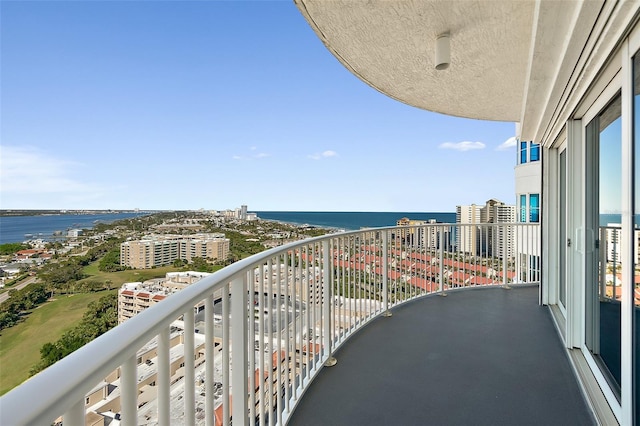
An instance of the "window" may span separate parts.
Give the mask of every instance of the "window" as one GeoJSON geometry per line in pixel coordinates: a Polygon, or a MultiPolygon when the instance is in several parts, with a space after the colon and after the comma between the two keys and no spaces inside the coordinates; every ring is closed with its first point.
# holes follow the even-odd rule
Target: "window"
{"type": "Polygon", "coordinates": [[[539,194],[530,194],[529,196],[530,214],[530,222],[536,223],[539,222],[539,194]]]}
{"type": "Polygon", "coordinates": [[[540,160],[540,145],[532,142],[530,144],[530,160],[531,162],[540,160]]]}
{"type": "Polygon", "coordinates": [[[527,147],[528,143],[525,141],[521,141],[520,144],[520,164],[526,164],[527,162],[527,147]]]}
{"type": "Polygon", "coordinates": [[[520,195],[519,210],[520,211],[519,220],[521,222],[527,222],[527,216],[526,199],[526,195],[522,194],[524,195],[520,195]]]}

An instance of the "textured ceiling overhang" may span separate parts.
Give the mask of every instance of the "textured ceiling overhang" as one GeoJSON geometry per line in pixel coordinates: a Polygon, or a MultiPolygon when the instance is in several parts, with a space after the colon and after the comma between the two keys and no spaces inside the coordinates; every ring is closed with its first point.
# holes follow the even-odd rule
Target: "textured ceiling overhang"
{"type": "Polygon", "coordinates": [[[553,114],[556,99],[571,76],[587,39],[604,1],[562,1],[418,0],[414,1],[310,0],[293,0],[306,20],[326,46],[346,68],[372,87],[390,97],[418,108],[450,115],[478,119],[520,122],[527,135],[536,135],[544,119],[553,114]],[[450,32],[451,61],[448,70],[435,70],[435,47],[437,35],[450,32]]]}

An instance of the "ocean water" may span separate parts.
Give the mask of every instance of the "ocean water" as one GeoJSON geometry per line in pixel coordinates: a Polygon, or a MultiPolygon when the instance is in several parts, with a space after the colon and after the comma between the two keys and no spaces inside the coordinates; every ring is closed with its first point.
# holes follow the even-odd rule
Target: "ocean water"
{"type": "Polygon", "coordinates": [[[112,213],[110,214],[59,215],[19,216],[6,216],[0,217],[0,244],[18,242],[33,238],[48,240],[54,239],[53,234],[57,231],[61,231],[64,235],[68,229],[91,229],[97,222],[110,223],[122,219],[140,216],[147,213],[112,213]],[[29,234],[33,236],[25,236],[29,234]]]}
{"type": "Polygon", "coordinates": [[[374,227],[395,226],[398,220],[405,217],[414,220],[425,220],[434,219],[438,222],[445,223],[455,223],[455,213],[447,212],[307,212],[285,211],[256,211],[257,216],[262,219],[279,221],[281,222],[297,224],[305,224],[328,228],[334,228],[348,230],[357,230],[363,227],[374,227]]]}

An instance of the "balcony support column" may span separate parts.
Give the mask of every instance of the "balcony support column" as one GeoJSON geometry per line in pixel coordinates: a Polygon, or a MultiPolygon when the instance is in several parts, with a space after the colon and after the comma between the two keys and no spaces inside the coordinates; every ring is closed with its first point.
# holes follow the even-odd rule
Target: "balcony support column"
{"type": "Polygon", "coordinates": [[[133,426],[137,425],[137,359],[134,353],[134,356],[129,358],[122,364],[121,371],[121,424],[125,426],[133,426]]]}
{"type": "Polygon", "coordinates": [[[323,302],[322,306],[323,312],[323,335],[324,339],[323,343],[324,347],[324,352],[328,355],[323,365],[329,367],[336,365],[337,361],[332,355],[332,320],[331,313],[333,280],[331,273],[331,245],[329,244],[329,240],[324,240],[322,244],[323,274],[322,284],[323,294],[323,302]]]}
{"type": "MultiPolygon", "coordinates": [[[[249,424],[248,414],[249,412],[249,407],[246,389],[249,382],[248,363],[249,359],[248,352],[248,337],[249,339],[247,312],[248,301],[247,294],[247,273],[231,281],[231,341],[233,348],[233,352],[231,352],[231,387],[234,391],[233,405],[231,403],[231,415],[234,425],[244,425],[249,424]]],[[[253,311],[253,304],[250,309],[253,311]]],[[[250,349],[253,350],[253,344],[250,349]]]]}

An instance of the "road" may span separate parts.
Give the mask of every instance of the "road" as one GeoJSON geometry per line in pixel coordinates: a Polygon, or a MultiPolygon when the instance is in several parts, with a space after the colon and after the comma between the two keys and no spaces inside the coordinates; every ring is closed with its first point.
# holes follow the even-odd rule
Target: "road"
{"type": "MultiPolygon", "coordinates": [[[[10,288],[11,289],[15,289],[19,290],[36,281],[38,277],[34,276],[30,276],[19,284],[10,288]]],[[[9,291],[6,292],[1,294],[0,295],[0,303],[1,303],[8,299],[9,295],[9,291]]]]}

